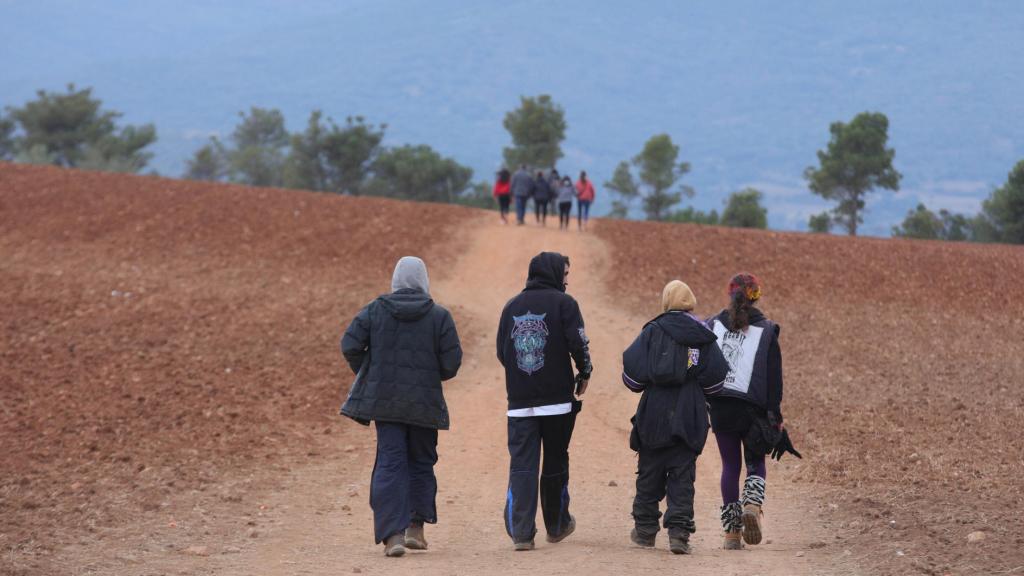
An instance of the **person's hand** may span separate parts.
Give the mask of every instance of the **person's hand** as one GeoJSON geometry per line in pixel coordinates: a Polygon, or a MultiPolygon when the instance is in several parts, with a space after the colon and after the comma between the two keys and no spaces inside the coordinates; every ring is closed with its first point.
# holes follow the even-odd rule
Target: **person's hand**
{"type": "Polygon", "coordinates": [[[582,396],[585,392],[588,386],[589,382],[589,374],[579,373],[575,378],[575,393],[577,397],[582,396]]]}

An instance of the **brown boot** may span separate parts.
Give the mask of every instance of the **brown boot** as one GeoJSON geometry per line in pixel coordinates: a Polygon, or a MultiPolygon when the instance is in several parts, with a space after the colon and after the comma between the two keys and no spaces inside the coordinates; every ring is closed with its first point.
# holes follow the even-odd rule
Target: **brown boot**
{"type": "Polygon", "coordinates": [[[762,508],[765,497],[765,479],[755,475],[751,475],[746,478],[743,491],[743,503],[741,520],[742,524],[742,537],[747,544],[754,545],[759,544],[762,539],[762,508]]]}
{"type": "Polygon", "coordinates": [[[427,550],[428,546],[424,532],[424,524],[414,522],[407,528],[405,536],[405,547],[414,550],[427,550]]]}
{"type": "Polygon", "coordinates": [[[723,545],[723,549],[728,550],[741,550],[743,546],[742,543],[740,530],[725,532],[723,545]]]}
{"type": "Polygon", "coordinates": [[[742,533],[743,540],[748,544],[752,545],[756,545],[760,543],[762,539],[761,515],[763,515],[760,505],[748,503],[743,506],[742,522],[743,526],[742,533]]]}

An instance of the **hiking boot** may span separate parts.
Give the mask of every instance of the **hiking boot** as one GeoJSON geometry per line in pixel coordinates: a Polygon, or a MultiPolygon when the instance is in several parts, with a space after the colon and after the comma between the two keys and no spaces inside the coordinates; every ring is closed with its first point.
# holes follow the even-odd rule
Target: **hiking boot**
{"type": "Polygon", "coordinates": [[[548,534],[546,537],[547,542],[552,543],[557,543],[563,540],[575,531],[576,525],[575,518],[570,515],[570,520],[569,524],[566,528],[560,535],[554,536],[548,534]]]}
{"type": "Polygon", "coordinates": [[[742,521],[742,538],[747,544],[756,545],[760,543],[762,539],[761,515],[763,515],[760,505],[749,503],[744,505],[741,519],[742,521]]]}
{"type": "Polygon", "coordinates": [[[514,551],[527,551],[534,550],[535,544],[533,540],[529,540],[531,541],[517,542],[514,543],[514,551]]]}
{"type": "Polygon", "coordinates": [[[741,550],[743,546],[742,543],[740,530],[725,532],[723,545],[723,549],[728,550],[741,550]]]}
{"type": "Polygon", "coordinates": [[[397,533],[385,539],[385,555],[388,557],[399,557],[403,556],[406,550],[405,547],[405,537],[403,533],[397,533]]]}
{"type": "Polygon", "coordinates": [[[669,549],[674,554],[690,554],[692,550],[688,542],[688,537],[674,537],[670,535],[669,540],[669,549]]]}
{"type": "Polygon", "coordinates": [[[748,544],[753,545],[759,544],[762,539],[762,528],[761,524],[762,508],[765,498],[765,479],[755,475],[751,475],[746,478],[743,490],[741,523],[743,540],[748,544]]]}
{"type": "Polygon", "coordinates": [[[427,550],[428,546],[424,533],[424,524],[414,522],[407,528],[405,536],[405,547],[414,550],[427,550]]]}
{"type": "Polygon", "coordinates": [[[630,534],[631,541],[638,546],[648,548],[653,548],[655,545],[655,536],[643,536],[639,534],[635,527],[630,534]]]}

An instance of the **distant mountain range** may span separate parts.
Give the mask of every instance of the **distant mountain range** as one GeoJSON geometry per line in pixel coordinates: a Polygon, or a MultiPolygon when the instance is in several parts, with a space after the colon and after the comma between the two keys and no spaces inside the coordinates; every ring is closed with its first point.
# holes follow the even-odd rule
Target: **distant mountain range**
{"type": "MultiPolygon", "coordinates": [[[[932,207],[972,213],[1024,154],[1024,4],[1016,1],[957,1],[683,2],[663,0],[638,3],[584,1],[326,0],[132,1],[0,0],[0,105],[20,105],[40,89],[61,89],[68,82],[95,87],[95,93],[132,123],[155,122],[159,135],[153,166],[165,175],[181,175],[185,160],[210,134],[229,134],[239,111],[255,105],[282,109],[292,130],[301,130],[312,108],[339,119],[354,114],[388,124],[387,143],[425,143],[475,169],[477,178],[489,179],[500,164],[502,147],[510,142],[500,122],[522,95],[549,93],[565,108],[569,127],[561,170],[586,169],[600,185],[618,162],[634,155],[651,134],[669,132],[694,170],[686,180],[698,190],[693,204],[702,209],[719,208],[729,192],[751,185],[765,191],[771,227],[805,230],[808,215],[827,206],[808,191],[800,175],[827,141],[829,124],[868,109],[888,114],[897,167],[905,176],[900,193],[881,192],[869,200],[864,233],[884,236],[920,200],[932,207]]],[[[598,214],[606,212],[611,202],[599,185],[598,214]]]]}

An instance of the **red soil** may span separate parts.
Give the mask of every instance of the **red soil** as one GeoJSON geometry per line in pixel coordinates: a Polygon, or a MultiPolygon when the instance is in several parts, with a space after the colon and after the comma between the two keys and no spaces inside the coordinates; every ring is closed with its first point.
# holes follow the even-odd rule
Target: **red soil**
{"type": "Polygon", "coordinates": [[[731,275],[742,270],[758,274],[765,287],[761,308],[781,325],[786,389],[783,409],[794,443],[806,455],[794,477],[797,486],[779,486],[780,491],[808,484],[821,489],[838,526],[867,564],[884,573],[989,573],[1024,570],[1024,530],[1018,518],[1022,510],[1024,379],[1024,247],[844,237],[742,230],[700,226],[604,221],[597,232],[612,248],[614,289],[635,311],[655,314],[664,282],[679,277],[694,288],[702,315],[716,314],[726,303],[725,287],[731,275]],[[983,530],[985,540],[968,544],[967,534],[983,530]]]}
{"type": "MultiPolygon", "coordinates": [[[[341,444],[335,402],[351,378],[338,357],[339,324],[380,291],[397,256],[423,254],[438,277],[463,247],[452,233],[479,213],[455,207],[0,164],[0,452],[0,572],[57,574],[54,558],[73,546],[76,561],[89,555],[121,525],[182,523],[206,509],[235,508],[240,526],[254,525],[258,494],[284,472],[314,462],[327,443],[341,444]]],[[[781,324],[786,378],[784,413],[804,461],[773,469],[768,491],[802,490],[816,495],[856,561],[880,573],[1016,573],[1024,566],[1024,531],[1019,522],[1024,445],[1018,426],[1024,416],[1024,312],[1019,279],[1024,277],[1024,248],[807,235],[602,220],[595,233],[612,248],[610,289],[635,313],[654,315],[663,283],[679,277],[694,287],[702,315],[720,309],[728,276],[741,269],[757,273],[765,283],[764,311],[781,324]],[[966,536],[984,531],[984,540],[968,544],[966,536]]],[[[827,552],[842,555],[829,533],[820,535],[827,552]]],[[[205,530],[198,519],[189,534],[205,530]]]]}
{"type": "Polygon", "coordinates": [[[458,221],[475,213],[455,207],[86,172],[0,163],[0,295],[3,311],[0,327],[0,519],[0,549],[26,571],[40,569],[55,550],[142,515],[175,514],[172,495],[201,492],[196,503],[240,500],[253,487],[245,474],[259,467],[285,469],[314,435],[337,434],[337,404],[324,405],[351,380],[338,355],[339,323],[388,286],[379,283],[402,254],[422,254],[436,274],[453,255],[450,250],[433,250],[458,221]]]}

